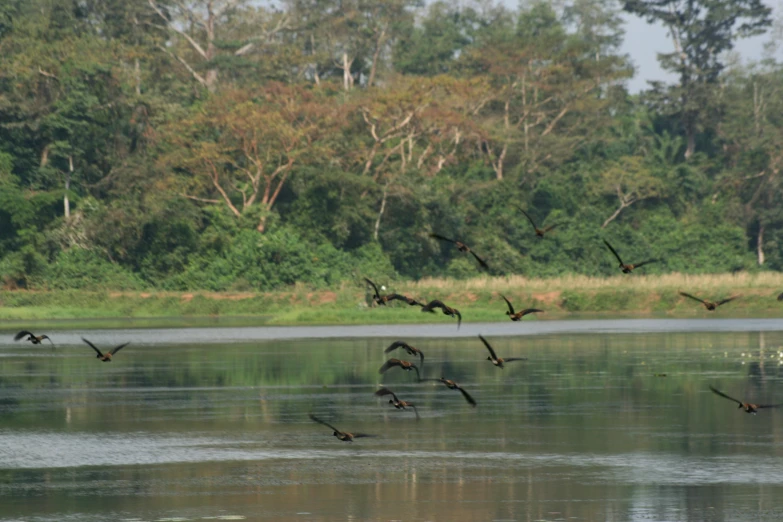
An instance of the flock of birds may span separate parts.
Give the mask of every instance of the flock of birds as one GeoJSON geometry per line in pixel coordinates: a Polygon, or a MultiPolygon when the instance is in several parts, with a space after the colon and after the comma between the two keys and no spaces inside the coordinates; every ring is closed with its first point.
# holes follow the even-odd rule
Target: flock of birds
{"type": "MultiPolygon", "coordinates": [[[[417,382],[437,382],[449,389],[459,391],[470,406],[476,407],[477,402],[467,391],[454,381],[441,376],[440,378],[422,378],[421,372],[424,365],[424,352],[404,341],[399,340],[394,342],[384,350],[385,355],[402,348],[409,356],[419,357],[419,366],[409,361],[391,357],[378,369],[381,375],[395,367],[407,372],[415,371],[417,382]]],[[[381,294],[376,283],[367,278],[363,279],[373,290],[372,300],[375,305],[384,306],[397,299],[411,306],[419,306],[422,312],[434,313],[439,308],[443,314],[457,319],[459,329],[462,319],[461,312],[437,299],[424,303],[410,297],[395,293],[381,294]]],[[[388,403],[398,410],[413,410],[418,421],[420,417],[416,405],[412,402],[400,399],[393,391],[385,387],[382,387],[373,394],[378,397],[390,396],[388,403]]],[[[310,419],[331,429],[335,437],[342,441],[351,442],[355,439],[375,436],[370,434],[341,431],[328,422],[309,413],[310,419]]],[[[747,413],[754,414],[760,409],[778,407],[780,404],[756,404],[738,400],[711,386],[710,390],[717,395],[734,402],[747,413]]],[[[487,358],[496,367],[502,369],[507,362],[528,360],[524,357],[499,358],[493,347],[480,333],[478,336],[489,354],[487,358]]],[[[454,244],[460,252],[471,254],[482,268],[488,269],[487,263],[467,245],[463,242],[437,234],[429,234],[433,238],[454,244]]],[[[608,241],[604,240],[605,244],[619,263],[619,268],[623,273],[628,274],[643,266],[658,261],[653,259],[631,264],[626,264],[608,241]]],[[[129,343],[121,344],[104,353],[90,341],[82,337],[82,341],[96,352],[96,358],[103,362],[111,362],[116,354],[129,343]]],[[[513,321],[518,321],[528,314],[545,312],[536,308],[528,308],[516,311],[512,304],[505,296],[501,295],[509,309],[504,313],[513,321]]],[[[717,301],[711,301],[680,291],[680,295],[699,302],[709,311],[713,311],[718,307],[740,297],[734,296],[717,301]]],[[[15,341],[25,340],[37,345],[46,340],[55,345],[47,335],[37,335],[27,330],[22,330],[13,337],[15,341]]],[[[519,208],[532,225],[537,237],[542,238],[557,226],[556,224],[541,229],[525,211],[519,208]]],[[[783,293],[777,296],[777,301],[783,301],[783,293]]]]}

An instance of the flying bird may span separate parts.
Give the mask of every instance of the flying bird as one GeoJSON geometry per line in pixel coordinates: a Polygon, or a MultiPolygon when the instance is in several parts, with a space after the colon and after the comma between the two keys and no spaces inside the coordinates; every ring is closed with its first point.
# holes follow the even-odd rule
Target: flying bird
{"type": "Polygon", "coordinates": [[[363,278],[365,282],[372,286],[374,293],[373,300],[376,304],[385,306],[387,302],[395,300],[401,300],[412,306],[414,305],[423,306],[423,303],[421,303],[412,298],[400,294],[394,293],[384,295],[380,295],[376,284],[367,278],[363,278]]]}
{"type": "Polygon", "coordinates": [[[780,406],[780,404],[762,405],[743,402],[731,397],[711,386],[710,385],[710,390],[714,393],[722,397],[732,401],[738,404],[738,408],[742,408],[746,412],[752,414],[756,414],[758,409],[767,408],[772,408],[780,406]]]}
{"type": "Polygon", "coordinates": [[[448,238],[431,232],[430,237],[455,244],[457,248],[460,252],[464,252],[469,253],[473,256],[484,269],[489,269],[487,263],[474,252],[467,245],[460,241],[448,238]]]}
{"type": "Polygon", "coordinates": [[[625,264],[622,260],[619,255],[613,247],[605,239],[603,241],[619,262],[619,267],[623,273],[627,274],[640,267],[653,262],[658,262],[658,260],[654,259],[647,260],[639,263],[633,264],[625,264]]]}
{"type": "Polygon", "coordinates": [[[22,330],[14,336],[14,340],[18,341],[27,336],[27,339],[23,339],[26,341],[30,341],[33,345],[41,344],[43,339],[47,339],[53,346],[53,343],[49,337],[46,335],[35,336],[31,331],[22,330]]]}
{"type": "Polygon", "coordinates": [[[542,229],[539,229],[536,224],[528,213],[520,207],[516,207],[527,217],[534,229],[536,236],[542,239],[546,233],[554,229],[559,224],[554,224],[549,226],[542,229]]]}
{"type": "Polygon", "coordinates": [[[508,311],[506,313],[512,321],[519,321],[523,317],[528,314],[540,312],[545,312],[540,309],[532,308],[524,309],[516,313],[513,306],[511,303],[505,296],[501,295],[505,301],[508,307],[508,311]]]}
{"type": "Polygon", "coordinates": [[[493,348],[483,336],[479,334],[479,337],[491,355],[486,359],[491,361],[496,366],[502,369],[505,363],[515,361],[526,360],[528,359],[524,357],[520,358],[505,358],[507,359],[497,357],[495,352],[493,348]]]}
{"type": "Polygon", "coordinates": [[[342,441],[347,442],[353,442],[354,439],[359,438],[376,437],[374,435],[359,433],[342,432],[330,424],[316,417],[312,414],[309,414],[309,418],[314,421],[321,424],[326,426],[333,430],[333,435],[342,441]]]}
{"type": "Polygon", "coordinates": [[[679,294],[683,296],[697,301],[703,304],[705,308],[709,311],[713,311],[719,306],[729,302],[739,297],[740,296],[734,296],[715,302],[713,302],[699,298],[690,294],[680,291],[679,294]]]}
{"type": "Polygon", "coordinates": [[[97,354],[96,358],[97,358],[104,362],[111,362],[113,356],[119,351],[130,343],[125,343],[118,346],[114,348],[109,352],[103,353],[92,343],[88,340],[82,337],[82,341],[89,345],[97,354]]]}
{"type": "Polygon", "coordinates": [[[455,382],[451,380],[442,377],[439,379],[424,379],[421,381],[430,381],[439,382],[443,384],[450,389],[455,390],[459,390],[465,399],[471,406],[475,407],[477,403],[467,391],[466,391],[455,382]]]}
{"type": "Polygon", "coordinates": [[[433,300],[428,303],[422,307],[421,312],[430,312],[434,313],[434,308],[441,308],[443,313],[444,314],[453,317],[457,317],[458,321],[458,330],[461,324],[461,315],[459,310],[450,307],[446,305],[440,300],[433,300]]]}
{"type": "Polygon", "coordinates": [[[421,381],[418,367],[414,364],[408,361],[401,360],[394,358],[389,358],[380,368],[378,373],[383,374],[390,369],[394,367],[400,367],[402,370],[407,371],[415,370],[417,374],[417,381],[421,381]]]}
{"type": "Polygon", "coordinates": [[[386,388],[381,388],[373,394],[380,397],[387,395],[391,395],[393,397],[388,402],[393,405],[396,409],[400,409],[404,410],[408,408],[413,408],[417,420],[421,419],[414,403],[407,401],[399,400],[395,393],[390,390],[386,388]]]}
{"type": "Polygon", "coordinates": [[[388,347],[383,351],[387,354],[398,348],[403,348],[409,355],[416,356],[420,356],[421,365],[423,368],[424,360],[424,354],[418,348],[414,347],[403,341],[398,340],[394,342],[388,347]]]}
{"type": "Polygon", "coordinates": [[[777,300],[779,301],[783,301],[783,293],[782,293],[778,295],[777,300]]]}

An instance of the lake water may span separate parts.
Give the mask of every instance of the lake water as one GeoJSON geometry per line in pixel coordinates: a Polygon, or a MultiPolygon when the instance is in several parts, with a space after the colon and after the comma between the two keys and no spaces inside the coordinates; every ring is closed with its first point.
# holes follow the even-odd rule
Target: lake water
{"type": "MultiPolygon", "coordinates": [[[[48,331],[58,348],[12,342],[12,331],[0,331],[0,521],[326,520],[501,521],[579,520],[590,521],[783,521],[783,410],[767,409],[751,416],[709,391],[710,384],[735,397],[759,403],[783,403],[783,320],[620,320],[616,321],[525,321],[519,323],[411,326],[288,328],[217,328],[48,331]],[[459,382],[479,403],[474,409],[455,391],[433,382],[415,383],[415,375],[395,368],[380,376],[377,370],[387,358],[382,349],[400,337],[425,352],[424,377],[447,377],[459,382]],[[412,411],[399,411],[372,394],[382,383],[418,406],[419,422],[412,411]],[[132,341],[111,363],[101,363],[79,338],[82,334],[100,347],[132,341]],[[308,420],[311,412],[342,430],[378,435],[348,443],[337,440],[328,428],[308,420]],[[486,358],[486,350],[476,336],[480,331],[503,357],[529,357],[498,370],[486,358]]],[[[389,356],[415,360],[399,350],[389,356]]]]}

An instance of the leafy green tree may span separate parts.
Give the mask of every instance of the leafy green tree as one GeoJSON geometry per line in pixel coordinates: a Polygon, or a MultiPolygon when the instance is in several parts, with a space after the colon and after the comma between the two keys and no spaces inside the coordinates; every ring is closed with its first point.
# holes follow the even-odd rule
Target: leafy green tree
{"type": "Polygon", "coordinates": [[[762,34],[771,23],[771,9],[760,0],[625,0],[624,9],[645,19],[650,23],[659,22],[666,26],[673,41],[674,51],[667,53],[659,53],[659,60],[663,68],[676,74],[680,80],[675,86],[666,86],[659,82],[653,82],[650,97],[656,108],[664,114],[672,107],[670,114],[678,119],[686,139],[685,159],[690,158],[696,150],[698,134],[708,129],[715,121],[715,111],[719,110],[716,92],[719,76],[725,65],[724,60],[725,53],[733,48],[736,39],[762,34]]]}

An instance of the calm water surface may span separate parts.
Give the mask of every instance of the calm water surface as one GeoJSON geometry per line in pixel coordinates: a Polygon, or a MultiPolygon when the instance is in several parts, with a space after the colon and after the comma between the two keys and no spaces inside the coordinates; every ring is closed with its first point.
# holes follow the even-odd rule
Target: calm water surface
{"type": "MultiPolygon", "coordinates": [[[[57,349],[13,342],[10,331],[0,331],[0,521],[316,520],[470,520],[705,521],[783,520],[783,410],[765,410],[750,416],[708,391],[711,384],[736,397],[763,403],[783,402],[783,320],[648,321],[620,320],[478,325],[410,326],[311,328],[224,328],[49,331],[57,349]],[[477,399],[478,408],[471,408],[458,392],[395,369],[379,376],[385,346],[397,338],[404,338],[425,352],[424,376],[456,379],[477,399]],[[421,421],[373,396],[380,382],[418,405],[421,421]],[[347,444],[334,439],[329,429],[308,420],[309,411],[345,430],[378,435],[347,444]],[[102,347],[131,340],[112,363],[101,363],[79,338],[81,334],[102,347]],[[527,356],[499,370],[486,361],[487,352],[475,335],[481,331],[504,357],[527,356]]],[[[390,356],[413,360],[401,351],[390,356]]]]}

